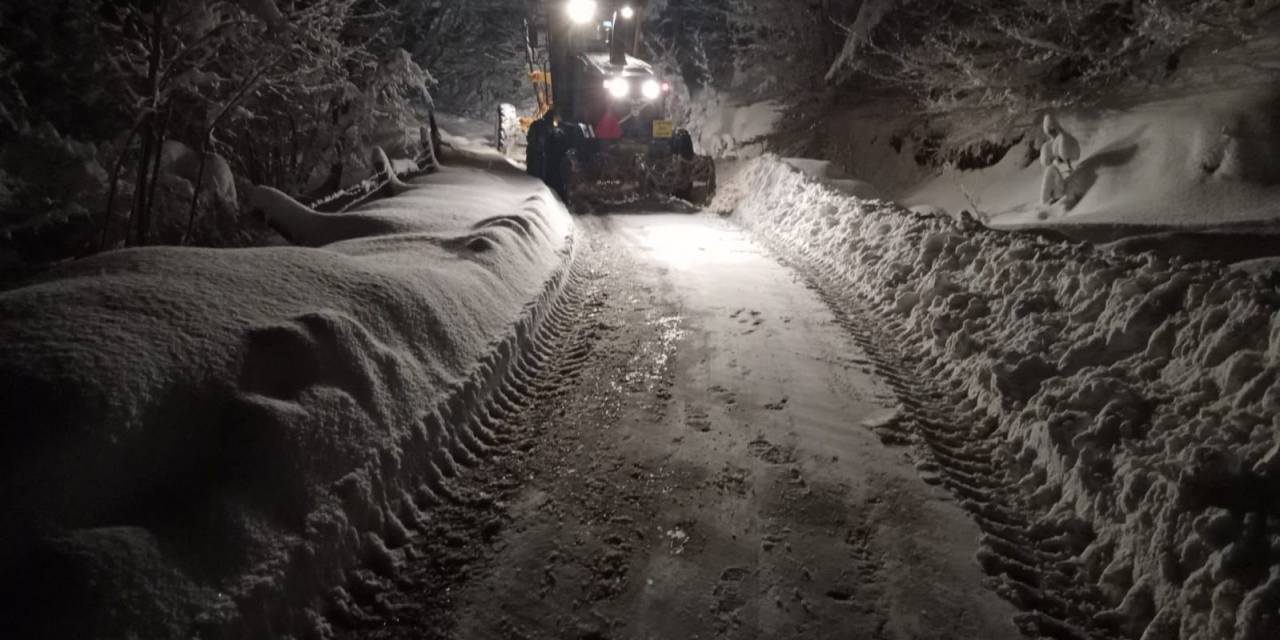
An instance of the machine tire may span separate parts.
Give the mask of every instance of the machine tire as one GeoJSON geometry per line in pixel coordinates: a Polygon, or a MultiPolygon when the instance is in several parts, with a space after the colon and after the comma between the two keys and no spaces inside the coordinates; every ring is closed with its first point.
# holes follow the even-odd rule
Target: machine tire
{"type": "Polygon", "coordinates": [[[717,178],[714,160],[706,156],[695,157],[692,162],[690,171],[691,183],[687,200],[692,203],[701,206],[709,205],[714,197],[717,189],[717,178]]]}
{"type": "Polygon", "coordinates": [[[576,150],[579,155],[583,154],[586,147],[587,141],[586,135],[581,127],[575,124],[560,126],[561,135],[563,136],[566,150],[576,150]]]}
{"type": "Polygon", "coordinates": [[[543,180],[568,204],[570,200],[570,194],[565,182],[567,178],[565,173],[566,159],[573,155],[572,165],[579,178],[586,141],[584,133],[578,125],[568,124],[548,128],[545,145],[544,175],[543,180]]]}
{"type": "Polygon", "coordinates": [[[547,160],[549,143],[552,132],[551,125],[547,122],[540,120],[534,122],[529,129],[526,150],[526,170],[527,174],[551,184],[547,174],[547,160]]]}
{"type": "Polygon", "coordinates": [[[693,182],[683,180],[687,173],[687,167],[683,166],[686,161],[678,157],[673,161],[679,164],[678,175],[682,176],[680,185],[675,187],[670,190],[672,196],[681,200],[688,202],[693,203],[694,193],[693,182]]]}
{"type": "Polygon", "coordinates": [[[673,155],[683,158],[687,160],[692,160],[695,156],[693,143],[691,135],[687,129],[677,129],[674,133],[671,142],[671,151],[673,155]]]}
{"type": "Polygon", "coordinates": [[[581,204],[579,200],[580,185],[583,179],[581,163],[578,158],[578,152],[571,149],[562,157],[558,167],[559,182],[561,186],[560,195],[568,209],[573,213],[581,204]]]}

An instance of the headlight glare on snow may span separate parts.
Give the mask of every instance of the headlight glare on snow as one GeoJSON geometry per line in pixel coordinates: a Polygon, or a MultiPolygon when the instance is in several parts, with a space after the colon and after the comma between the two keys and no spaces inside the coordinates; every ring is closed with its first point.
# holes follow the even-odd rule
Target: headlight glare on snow
{"type": "Polygon", "coordinates": [[[604,86],[611,96],[617,99],[626,98],[630,93],[630,84],[625,78],[619,77],[615,77],[609,79],[604,82],[604,86]]]}
{"type": "Polygon", "coordinates": [[[597,2],[594,0],[569,0],[567,7],[568,14],[571,21],[576,24],[585,24],[595,19],[597,8],[597,2]]]}
{"type": "Polygon", "coordinates": [[[660,96],[662,91],[660,83],[653,79],[648,79],[642,85],[642,94],[646,100],[655,100],[660,96]]]}

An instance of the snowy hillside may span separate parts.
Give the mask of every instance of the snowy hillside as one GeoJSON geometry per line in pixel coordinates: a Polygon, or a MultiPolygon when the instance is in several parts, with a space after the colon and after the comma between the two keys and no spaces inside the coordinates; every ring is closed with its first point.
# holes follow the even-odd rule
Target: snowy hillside
{"type": "Polygon", "coordinates": [[[1041,203],[1039,190],[1043,168],[1034,160],[1040,139],[1014,146],[998,164],[988,169],[966,171],[949,168],[903,197],[908,206],[933,204],[954,212],[977,208],[999,227],[1083,225],[1113,225],[1198,227],[1280,219],[1277,151],[1280,133],[1274,121],[1276,98],[1272,90],[1238,89],[1180,96],[1121,110],[1084,112],[1063,116],[1063,125],[1082,145],[1082,157],[1066,180],[1069,197],[1052,204],[1041,203]]]}
{"type": "Polygon", "coordinates": [[[124,628],[148,637],[272,637],[287,633],[324,634],[317,607],[359,587],[362,573],[393,573],[442,478],[480,453],[493,438],[474,411],[506,378],[557,295],[573,253],[573,222],[546,188],[522,175],[451,168],[421,181],[420,188],[339,216],[320,214],[297,207],[274,207],[269,214],[286,235],[309,247],[226,250],[158,248],[117,251],[78,261],[0,296],[0,424],[0,535],[6,540],[0,561],[6,579],[0,634],[6,637],[96,637],[124,628]]]}
{"type": "Polygon", "coordinates": [[[814,274],[831,300],[881,328],[870,338],[884,352],[900,351],[916,363],[905,374],[939,390],[936,407],[909,409],[896,437],[914,441],[921,470],[937,475],[970,510],[986,532],[979,559],[990,574],[1001,576],[1005,595],[1032,612],[1021,623],[1036,636],[1067,637],[1086,631],[1144,638],[1230,638],[1252,640],[1280,637],[1280,523],[1271,507],[1280,495],[1280,302],[1275,287],[1214,263],[1194,263],[1147,254],[1120,255],[1079,245],[963,227],[946,216],[915,215],[887,202],[854,199],[768,155],[741,169],[718,206],[814,274]]]}

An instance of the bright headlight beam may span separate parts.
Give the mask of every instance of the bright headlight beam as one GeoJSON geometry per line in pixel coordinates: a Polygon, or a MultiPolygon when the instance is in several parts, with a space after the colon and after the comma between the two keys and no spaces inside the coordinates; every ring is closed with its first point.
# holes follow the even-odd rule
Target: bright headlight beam
{"type": "Polygon", "coordinates": [[[642,85],[642,94],[646,99],[651,100],[658,98],[661,94],[661,86],[655,79],[648,79],[642,85]]]}
{"type": "Polygon", "coordinates": [[[621,17],[628,20],[633,18],[635,14],[635,10],[630,6],[625,6],[621,8],[620,13],[621,17]]]}
{"type": "Polygon", "coordinates": [[[612,97],[619,99],[627,97],[630,92],[630,83],[623,78],[619,77],[615,77],[605,81],[604,86],[612,97]]]}
{"type": "Polygon", "coordinates": [[[568,15],[572,23],[579,24],[585,24],[594,20],[597,9],[597,2],[594,0],[569,0],[567,7],[568,15]]]}

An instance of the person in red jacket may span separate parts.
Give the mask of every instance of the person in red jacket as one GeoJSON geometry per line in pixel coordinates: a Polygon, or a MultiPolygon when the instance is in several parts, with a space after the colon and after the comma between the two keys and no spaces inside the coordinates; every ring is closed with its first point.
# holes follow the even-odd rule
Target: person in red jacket
{"type": "Polygon", "coordinates": [[[616,140],[622,137],[622,131],[621,122],[610,105],[595,126],[595,134],[598,139],[603,140],[616,140]]]}

